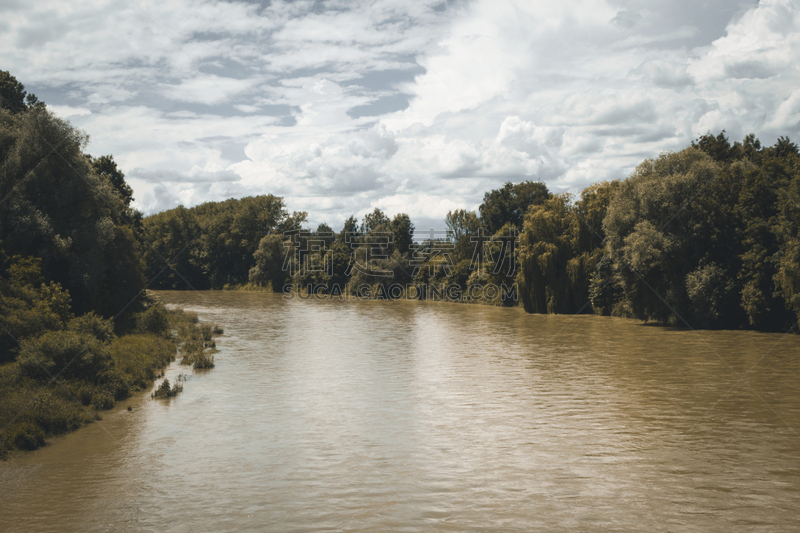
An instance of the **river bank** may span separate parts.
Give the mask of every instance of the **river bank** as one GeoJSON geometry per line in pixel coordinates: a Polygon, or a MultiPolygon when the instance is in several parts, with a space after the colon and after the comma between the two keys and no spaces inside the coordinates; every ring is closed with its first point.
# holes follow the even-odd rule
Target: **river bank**
{"type": "Polygon", "coordinates": [[[437,282],[400,284],[392,283],[391,279],[372,283],[346,284],[342,287],[338,285],[286,283],[281,291],[273,291],[271,283],[264,286],[251,283],[241,284],[226,284],[222,290],[237,292],[277,292],[285,300],[299,299],[303,300],[378,301],[404,300],[441,302],[509,307],[519,307],[518,286],[515,282],[498,284],[490,283],[474,283],[466,287],[445,280],[437,282]]]}
{"type": "Polygon", "coordinates": [[[70,432],[102,418],[102,413],[114,408],[137,392],[148,388],[163,375],[166,367],[180,355],[180,364],[202,370],[214,367],[215,336],[223,332],[217,325],[200,323],[196,314],[178,309],[167,309],[163,303],[154,301],[151,307],[134,318],[136,326],[130,333],[119,336],[114,335],[112,323],[92,314],[81,317],[66,331],[52,331],[23,344],[19,358],[0,367],[0,459],[6,459],[10,453],[34,450],[46,444],[49,439],[70,432]]]}

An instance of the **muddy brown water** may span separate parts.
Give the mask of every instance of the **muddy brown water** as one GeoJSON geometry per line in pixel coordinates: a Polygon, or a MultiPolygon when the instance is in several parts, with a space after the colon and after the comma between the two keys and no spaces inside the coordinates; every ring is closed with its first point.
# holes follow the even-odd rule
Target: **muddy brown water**
{"type": "Polygon", "coordinates": [[[590,316],[533,316],[516,309],[425,302],[284,301],[279,294],[232,292],[160,292],[166,302],[199,312],[201,320],[224,324],[215,370],[195,372],[173,365],[166,375],[188,374],[183,393],[170,401],[151,400],[146,392],[104,414],[104,418],[43,448],[0,464],[0,531],[150,531],[277,531],[795,531],[800,525],[800,337],[749,332],[696,332],[644,325],[630,320],[590,316]]]}

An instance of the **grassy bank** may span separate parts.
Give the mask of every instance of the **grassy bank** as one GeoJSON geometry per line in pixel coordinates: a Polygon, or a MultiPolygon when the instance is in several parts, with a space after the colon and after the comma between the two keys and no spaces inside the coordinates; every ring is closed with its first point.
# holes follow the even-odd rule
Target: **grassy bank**
{"type": "Polygon", "coordinates": [[[47,439],[76,429],[101,417],[101,412],[110,409],[136,392],[148,388],[160,376],[167,365],[181,355],[181,362],[197,369],[213,368],[214,337],[223,331],[218,326],[200,323],[196,314],[177,310],[167,310],[163,304],[154,302],[147,310],[136,315],[132,333],[116,337],[112,322],[91,314],[72,319],[64,330],[51,331],[23,342],[16,361],[0,365],[0,458],[5,458],[12,450],[33,450],[45,444],[47,439]]]}

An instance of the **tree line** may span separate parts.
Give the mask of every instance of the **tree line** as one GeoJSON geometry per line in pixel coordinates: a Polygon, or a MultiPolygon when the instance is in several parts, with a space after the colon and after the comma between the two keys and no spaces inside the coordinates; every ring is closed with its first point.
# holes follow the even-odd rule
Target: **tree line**
{"type": "Polygon", "coordinates": [[[524,308],[530,312],[590,312],[704,328],[749,328],[786,332],[800,318],[798,234],[800,209],[800,159],[797,145],[782,136],[773,147],[765,147],[752,135],[732,145],[723,132],[716,136],[705,134],[683,150],[643,161],[627,179],[596,184],[584,190],[575,203],[568,195],[556,195],[526,212],[520,249],[520,289],[524,308]]]}
{"type": "Polygon", "coordinates": [[[319,293],[351,293],[366,285],[376,294],[391,298],[390,285],[423,285],[444,291],[454,286],[467,296],[474,285],[515,285],[514,299],[496,297],[491,303],[512,306],[516,300],[530,313],[595,313],[703,328],[789,329],[800,316],[800,272],[798,147],[785,136],[766,148],[752,135],[732,144],[724,133],[706,134],[681,151],[665,153],[640,164],[628,178],[592,184],[578,195],[551,193],[542,182],[509,183],[487,192],[477,212],[461,209],[446,214],[446,230],[412,242],[414,225],[409,216],[401,213],[391,218],[376,207],[359,221],[352,215],[338,233],[325,223],[313,230],[305,226],[307,212],[288,213],[282,199],[270,195],[202,204],[190,209],[180,207],[143,219],[149,278],[165,268],[163,258],[174,258],[175,271],[162,274],[153,285],[159,288],[217,289],[247,286],[269,287],[278,292],[290,287],[308,287],[319,293]]]}

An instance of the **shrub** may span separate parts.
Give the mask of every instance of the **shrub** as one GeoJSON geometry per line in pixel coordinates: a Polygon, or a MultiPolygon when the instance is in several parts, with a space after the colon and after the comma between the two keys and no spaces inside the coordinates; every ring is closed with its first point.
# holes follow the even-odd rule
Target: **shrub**
{"type": "Polygon", "coordinates": [[[103,389],[117,401],[127,398],[130,394],[131,388],[127,379],[115,368],[113,370],[105,373],[100,378],[100,382],[103,389]]]}
{"type": "Polygon", "coordinates": [[[92,413],[78,404],[72,394],[60,387],[54,387],[43,393],[41,388],[27,391],[23,391],[27,397],[22,405],[28,408],[23,415],[24,419],[38,426],[48,435],[56,435],[79,428],[92,419],[92,413]],[[32,403],[29,398],[32,394],[36,397],[32,403]]]}
{"type": "Polygon", "coordinates": [[[167,310],[162,304],[156,303],[137,316],[136,321],[137,330],[141,333],[143,333],[166,337],[170,335],[171,328],[167,310]]]}
{"type": "Polygon", "coordinates": [[[96,409],[101,410],[105,410],[110,409],[114,407],[115,399],[107,392],[102,390],[98,390],[92,397],[92,406],[96,409]]]}
{"type": "Polygon", "coordinates": [[[203,351],[203,343],[197,340],[186,340],[182,348],[183,352],[191,354],[203,351]]]}
{"type": "Polygon", "coordinates": [[[153,393],[152,397],[156,399],[161,399],[173,397],[183,390],[182,377],[179,377],[174,386],[171,386],[169,380],[165,379],[157,389],[153,393]]]}
{"type": "MultiPolygon", "coordinates": [[[[0,432],[0,460],[12,449],[35,449],[43,444],[45,438],[74,430],[100,417],[98,411],[112,408],[116,402],[128,397],[132,391],[145,388],[161,377],[165,366],[174,360],[179,344],[183,355],[183,363],[198,369],[214,368],[214,336],[222,330],[215,324],[199,324],[197,315],[179,310],[167,310],[160,304],[155,304],[134,318],[139,330],[152,332],[115,337],[112,322],[92,313],[68,319],[59,331],[49,331],[22,340],[16,361],[0,365],[0,428],[7,428],[0,432]],[[171,331],[177,331],[177,336],[172,338],[171,331]]],[[[173,385],[165,379],[153,393],[153,398],[171,398],[183,390],[183,379],[181,375],[173,385]]]]}
{"type": "Polygon", "coordinates": [[[215,367],[214,357],[210,353],[200,352],[194,356],[193,361],[193,369],[197,370],[200,369],[210,369],[215,367]]]}
{"type": "Polygon", "coordinates": [[[50,331],[36,338],[23,342],[18,359],[22,374],[33,379],[46,380],[57,376],[61,378],[79,378],[97,384],[101,376],[112,368],[113,361],[106,346],[95,338],[83,333],[68,331],[50,331]]]}
{"type": "Polygon", "coordinates": [[[140,335],[128,335],[117,338],[109,347],[109,351],[114,359],[117,372],[123,375],[131,390],[141,390],[149,386],[165,366],[175,359],[176,347],[172,342],[164,338],[151,335],[138,334],[140,335]]]}
{"type": "Polygon", "coordinates": [[[88,384],[81,384],[73,388],[73,392],[76,398],[80,401],[83,406],[87,406],[92,403],[92,399],[94,392],[94,387],[88,384]]]}
{"type": "Polygon", "coordinates": [[[199,318],[197,313],[189,311],[188,312],[181,309],[171,309],[167,311],[173,327],[176,327],[177,324],[195,324],[199,323],[199,318]]]}
{"type": "Polygon", "coordinates": [[[69,330],[90,335],[94,337],[98,340],[104,343],[110,342],[116,337],[114,333],[114,324],[112,320],[107,320],[97,315],[93,311],[78,317],[69,321],[68,326],[69,330]]]}
{"type": "Polygon", "coordinates": [[[34,450],[44,445],[45,443],[44,433],[41,428],[29,422],[23,422],[13,425],[8,431],[8,440],[15,448],[26,450],[34,450]]]}

